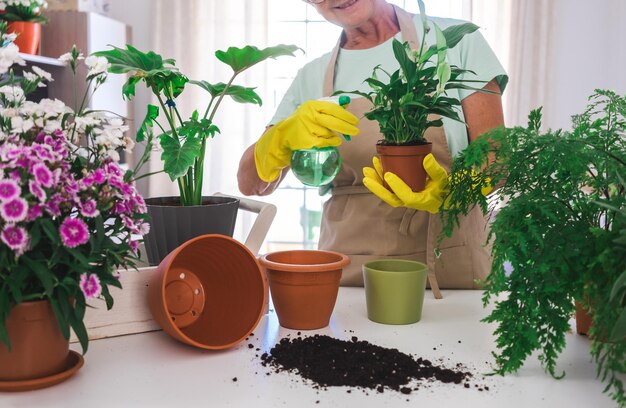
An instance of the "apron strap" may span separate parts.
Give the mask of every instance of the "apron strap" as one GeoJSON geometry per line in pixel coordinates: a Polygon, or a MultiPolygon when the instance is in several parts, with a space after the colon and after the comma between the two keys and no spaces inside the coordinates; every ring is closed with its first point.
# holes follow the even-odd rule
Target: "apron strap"
{"type": "Polygon", "coordinates": [[[434,214],[430,214],[429,216],[427,232],[426,258],[426,262],[428,267],[428,279],[433,295],[435,299],[442,299],[443,297],[440,290],[436,276],[435,271],[435,265],[436,259],[434,246],[436,238],[434,232],[435,231],[434,224],[434,214]]]}

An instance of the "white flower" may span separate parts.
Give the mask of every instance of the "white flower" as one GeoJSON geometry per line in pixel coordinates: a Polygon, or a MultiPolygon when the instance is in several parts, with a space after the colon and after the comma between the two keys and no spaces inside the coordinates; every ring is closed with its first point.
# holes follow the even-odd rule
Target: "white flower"
{"type": "Polygon", "coordinates": [[[3,34],[2,39],[5,41],[12,42],[17,38],[17,34],[14,32],[10,33],[7,33],[3,34]]]}
{"type": "Polygon", "coordinates": [[[11,117],[11,134],[17,134],[26,132],[31,129],[34,125],[33,120],[29,119],[24,120],[21,116],[11,117]]]}
{"type": "Polygon", "coordinates": [[[37,75],[31,72],[25,71],[24,73],[23,71],[23,76],[27,81],[34,82],[38,80],[39,78],[37,75]]]}
{"type": "Polygon", "coordinates": [[[120,157],[119,153],[115,150],[109,150],[108,149],[107,154],[114,162],[119,162],[120,158],[120,157]]]}
{"type": "MultiPolygon", "coordinates": [[[[67,64],[73,60],[73,57],[71,52],[67,52],[59,57],[58,60],[62,62],[67,64]]],[[[82,53],[79,53],[76,59],[79,60],[85,59],[82,53]]]]}
{"type": "Polygon", "coordinates": [[[105,57],[98,57],[91,55],[85,59],[85,63],[89,70],[87,76],[88,77],[96,76],[106,72],[110,65],[105,57]]]}
{"type": "Polygon", "coordinates": [[[6,73],[10,67],[14,64],[25,65],[25,61],[19,56],[19,48],[15,44],[11,42],[0,48],[0,75],[6,73]]]}
{"type": "Polygon", "coordinates": [[[19,113],[18,109],[14,108],[3,108],[5,109],[0,109],[0,117],[9,118],[11,118],[19,115],[19,113]]]}
{"type": "Polygon", "coordinates": [[[5,86],[0,87],[0,93],[4,95],[4,96],[8,102],[16,102],[21,101],[24,97],[24,91],[20,87],[16,86],[5,85],[5,86]]]}
{"type": "Polygon", "coordinates": [[[48,72],[36,66],[33,66],[32,68],[35,74],[39,77],[49,82],[53,81],[52,75],[48,72]]]}

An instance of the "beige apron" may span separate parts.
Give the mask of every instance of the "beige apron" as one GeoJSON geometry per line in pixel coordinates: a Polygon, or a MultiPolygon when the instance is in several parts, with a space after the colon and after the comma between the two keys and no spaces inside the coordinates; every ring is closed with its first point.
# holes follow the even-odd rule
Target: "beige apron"
{"type": "MultiPolygon", "coordinates": [[[[319,248],[336,251],[349,255],[352,264],[343,271],[341,284],[345,286],[363,286],[362,264],[373,259],[394,258],[414,260],[426,263],[429,267],[428,282],[436,298],[442,297],[439,288],[476,288],[475,279],[485,279],[490,267],[489,250],[483,246],[488,233],[485,220],[478,207],[461,221],[461,226],[452,237],[443,241],[440,246],[441,256],[437,258],[435,254],[436,239],[441,230],[440,216],[405,208],[393,208],[368,191],[363,185],[362,167],[372,166],[372,158],[376,153],[375,147],[378,140],[382,139],[377,122],[369,120],[363,116],[372,106],[366,98],[355,98],[350,104],[348,109],[359,118],[360,135],[342,144],[339,149],[344,163],[333,183],[332,196],[324,205],[320,235],[319,248]]],[[[443,127],[428,129],[424,137],[433,144],[433,153],[438,162],[449,172],[452,161],[443,127]]],[[[417,34],[411,15],[394,6],[403,40],[416,50],[419,44],[417,34]]],[[[340,47],[341,37],[333,52],[327,69],[323,87],[324,97],[333,94],[335,65],[340,47]]]]}

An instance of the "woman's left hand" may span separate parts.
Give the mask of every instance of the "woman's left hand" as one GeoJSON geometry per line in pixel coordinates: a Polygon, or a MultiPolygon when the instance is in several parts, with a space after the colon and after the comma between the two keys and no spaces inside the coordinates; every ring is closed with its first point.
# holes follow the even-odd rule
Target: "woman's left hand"
{"type": "Polygon", "coordinates": [[[363,184],[374,194],[393,207],[406,207],[415,209],[421,211],[427,211],[433,214],[438,212],[448,188],[448,175],[444,168],[438,163],[431,153],[424,158],[423,165],[429,177],[424,190],[420,192],[415,192],[401,179],[393,173],[388,172],[383,175],[382,167],[378,158],[373,158],[373,168],[369,167],[363,168],[364,179],[363,184]],[[386,188],[383,184],[383,177],[391,189],[391,191],[386,188]]]}

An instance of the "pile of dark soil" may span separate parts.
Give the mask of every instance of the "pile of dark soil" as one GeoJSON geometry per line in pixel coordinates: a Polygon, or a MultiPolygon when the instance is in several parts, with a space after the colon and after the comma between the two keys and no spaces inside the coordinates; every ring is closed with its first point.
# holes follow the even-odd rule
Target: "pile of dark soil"
{"type": "Polygon", "coordinates": [[[445,368],[434,364],[429,360],[413,357],[398,350],[381,347],[365,341],[359,341],[357,337],[352,336],[352,341],[345,341],[322,335],[315,335],[310,337],[284,338],[268,353],[261,355],[262,365],[274,368],[276,372],[287,371],[294,372],[311,381],[317,386],[322,388],[334,386],[350,386],[366,388],[382,392],[387,388],[409,394],[413,389],[408,385],[414,380],[425,382],[437,382],[460,384],[471,377],[471,373],[464,371],[459,363],[455,369],[445,368]]]}

